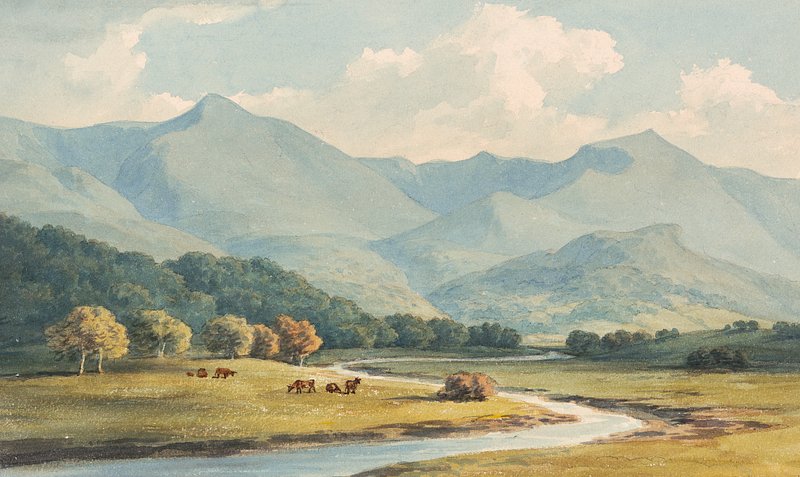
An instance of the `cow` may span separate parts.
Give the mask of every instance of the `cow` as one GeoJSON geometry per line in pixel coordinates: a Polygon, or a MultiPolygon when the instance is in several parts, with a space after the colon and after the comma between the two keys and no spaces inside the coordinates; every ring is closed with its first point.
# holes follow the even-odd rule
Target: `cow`
{"type": "Polygon", "coordinates": [[[236,371],[234,371],[228,368],[216,368],[215,373],[212,377],[213,378],[217,378],[221,377],[226,380],[228,376],[229,376],[233,377],[236,373],[236,371]]]}
{"type": "Polygon", "coordinates": [[[186,374],[186,376],[190,377],[194,377],[195,375],[195,373],[191,371],[187,371],[186,374]]]}
{"type": "Polygon", "coordinates": [[[208,373],[206,369],[204,368],[199,368],[196,375],[199,378],[204,378],[208,377],[208,373]]]}
{"type": "Polygon", "coordinates": [[[351,380],[347,380],[345,383],[345,390],[344,394],[349,394],[352,392],[355,395],[357,386],[361,383],[361,379],[358,377],[354,378],[356,379],[351,380]]]}
{"type": "Polygon", "coordinates": [[[291,384],[286,386],[288,387],[287,393],[292,391],[294,389],[298,394],[301,393],[303,388],[307,388],[309,394],[311,391],[316,392],[315,387],[315,379],[307,380],[300,380],[298,379],[291,384]]]}
{"type": "Polygon", "coordinates": [[[342,394],[342,391],[339,386],[335,383],[328,383],[325,388],[328,393],[337,393],[342,394]]]}

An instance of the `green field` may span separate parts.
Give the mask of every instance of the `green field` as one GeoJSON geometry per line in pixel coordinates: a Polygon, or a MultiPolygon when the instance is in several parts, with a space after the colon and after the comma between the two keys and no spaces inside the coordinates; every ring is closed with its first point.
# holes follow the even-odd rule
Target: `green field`
{"type": "Polygon", "coordinates": [[[550,414],[540,409],[499,398],[480,403],[448,403],[436,401],[432,387],[365,379],[355,395],[328,394],[323,390],[326,382],[338,382],[343,389],[343,377],[319,368],[299,368],[278,362],[249,359],[226,360],[212,359],[125,359],[109,362],[104,376],[92,373],[79,377],[74,375],[74,363],[52,363],[49,372],[61,373],[70,370],[70,375],[14,377],[12,371],[45,363],[45,356],[34,355],[23,365],[5,354],[2,367],[6,378],[0,380],[0,454],[3,465],[76,456],[80,458],[142,456],[142,451],[131,452],[132,447],[167,446],[162,453],[214,454],[214,447],[232,451],[241,448],[268,449],[282,446],[431,435],[441,431],[485,432],[503,424],[503,416],[532,416],[533,420],[550,414]],[[217,367],[230,367],[240,373],[230,379],[190,378],[185,373],[200,367],[213,371],[217,367]],[[287,384],[299,378],[317,380],[317,393],[287,394],[287,384]],[[41,456],[55,450],[49,457],[41,456]],[[181,445],[195,443],[202,446],[181,445]]]}
{"type": "MultiPolygon", "coordinates": [[[[619,409],[650,421],[651,425],[637,436],[610,442],[557,449],[488,453],[392,467],[368,474],[372,475],[499,476],[534,475],[563,476],[737,476],[800,475],[800,375],[793,373],[699,373],[676,369],[659,369],[631,363],[574,360],[558,362],[515,363],[470,363],[465,370],[487,372],[503,386],[518,389],[534,389],[551,397],[581,400],[578,396],[589,398],[597,405],[619,409]]],[[[382,368],[396,373],[437,376],[450,372],[449,366],[431,363],[386,363],[382,368]]]]}
{"type": "Polygon", "coordinates": [[[642,363],[655,367],[683,367],[688,354],[702,347],[713,348],[725,346],[744,351],[754,368],[772,371],[800,369],[800,339],[783,339],[770,330],[743,332],[712,330],[687,333],[677,338],[649,342],[631,346],[609,353],[592,357],[596,361],[630,361],[642,363]]]}

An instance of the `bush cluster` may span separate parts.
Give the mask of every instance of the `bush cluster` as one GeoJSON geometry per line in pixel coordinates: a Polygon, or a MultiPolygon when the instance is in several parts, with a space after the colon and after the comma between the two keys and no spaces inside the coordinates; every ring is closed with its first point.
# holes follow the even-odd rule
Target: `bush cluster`
{"type": "Polygon", "coordinates": [[[444,386],[436,395],[441,399],[461,402],[468,401],[483,401],[496,394],[495,387],[497,383],[494,379],[483,373],[471,373],[463,371],[447,376],[444,386]]]}
{"type": "Polygon", "coordinates": [[[726,347],[720,347],[711,349],[705,348],[701,348],[689,354],[686,359],[686,364],[689,368],[696,369],[726,369],[735,370],[747,368],[749,365],[749,361],[745,353],[740,350],[736,350],[726,347]]]}

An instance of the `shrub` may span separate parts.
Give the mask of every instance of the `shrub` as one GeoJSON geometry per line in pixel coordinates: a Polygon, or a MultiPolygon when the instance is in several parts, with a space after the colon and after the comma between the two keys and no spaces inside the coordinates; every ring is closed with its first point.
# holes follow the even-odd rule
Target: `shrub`
{"type": "Polygon", "coordinates": [[[495,387],[497,383],[494,379],[483,373],[476,373],[460,372],[458,373],[449,375],[445,380],[445,385],[436,395],[441,399],[461,402],[468,401],[483,401],[496,394],[495,387]]]}
{"type": "Polygon", "coordinates": [[[727,347],[722,347],[713,349],[701,348],[689,354],[686,360],[686,364],[689,368],[698,369],[729,369],[734,370],[739,369],[743,369],[749,366],[749,362],[744,352],[740,350],[733,350],[727,347]]]}

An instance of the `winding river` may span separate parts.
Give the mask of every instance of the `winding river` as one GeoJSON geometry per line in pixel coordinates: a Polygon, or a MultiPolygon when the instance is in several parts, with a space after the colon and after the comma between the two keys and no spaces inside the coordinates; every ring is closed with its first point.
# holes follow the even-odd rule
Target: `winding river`
{"type": "MultiPolygon", "coordinates": [[[[149,475],[167,477],[202,476],[262,476],[266,475],[297,476],[340,476],[349,475],[401,462],[421,461],[462,454],[490,451],[528,449],[575,445],[642,427],[641,421],[625,415],[610,413],[571,403],[550,402],[529,394],[504,392],[500,396],[543,407],[558,413],[574,415],[580,418],[578,422],[538,426],[515,432],[497,432],[479,436],[458,438],[444,438],[336,445],[313,448],[295,449],[218,458],[195,458],[191,457],[57,463],[0,470],[2,476],[91,477],[95,476],[136,477],[149,475]]],[[[536,356],[471,359],[435,359],[441,361],[534,361],[548,359],[561,359],[563,355],[552,354],[536,356]]],[[[332,369],[344,374],[353,374],[349,367],[388,361],[431,361],[425,358],[405,359],[364,360],[336,365],[332,369]]],[[[404,378],[372,375],[360,370],[358,375],[378,379],[439,385],[428,382],[404,378]]]]}

